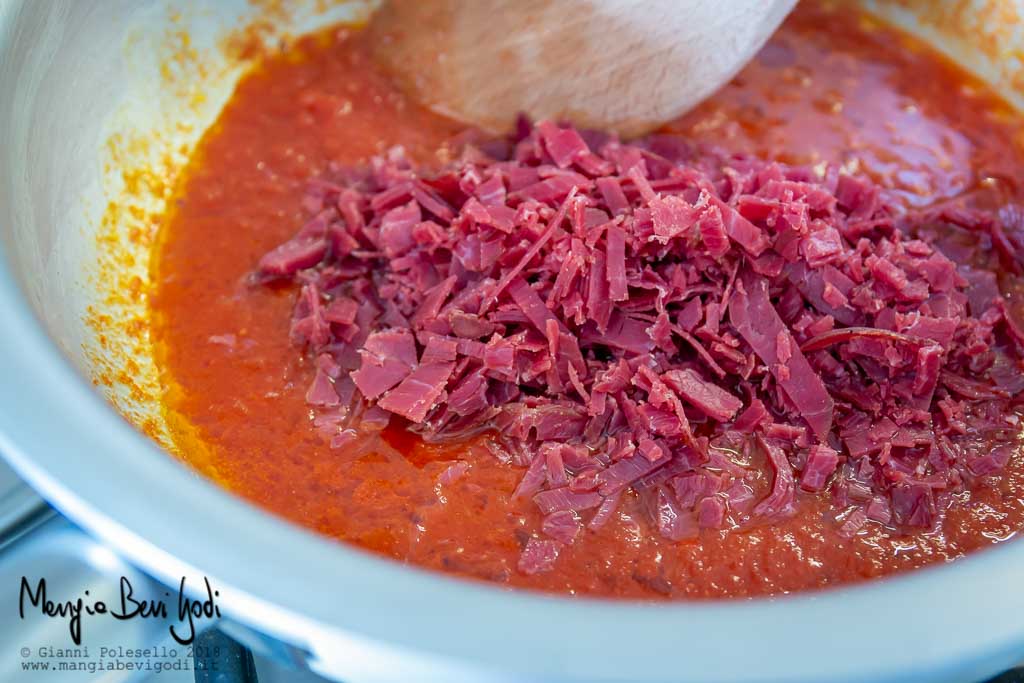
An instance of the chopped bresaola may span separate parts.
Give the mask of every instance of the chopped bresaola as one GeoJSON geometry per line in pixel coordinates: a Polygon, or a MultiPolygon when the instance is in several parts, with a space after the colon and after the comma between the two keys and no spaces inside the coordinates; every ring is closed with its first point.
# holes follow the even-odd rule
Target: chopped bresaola
{"type": "MultiPolygon", "coordinates": [[[[988,212],[950,205],[924,210],[905,209],[872,181],[830,168],[802,168],[694,147],[663,157],[653,139],[629,144],[550,122],[519,126],[507,144],[465,149],[461,157],[439,170],[420,169],[395,149],[360,169],[333,169],[309,193],[311,216],[294,237],[262,257],[256,268],[261,281],[287,279],[300,286],[289,334],[317,366],[306,397],[315,416],[310,426],[339,448],[353,443],[359,428],[379,430],[395,421],[430,441],[453,441],[485,431],[496,432],[495,452],[524,473],[511,497],[538,508],[544,522],[524,544],[518,568],[525,573],[547,572],[585,527],[593,534],[613,522],[624,496],[634,496],[662,535],[682,542],[706,528],[742,527],[793,515],[799,496],[828,492],[844,511],[837,523],[846,536],[870,523],[929,528],[970,478],[998,476],[1010,458],[1010,447],[987,451],[981,444],[1014,435],[1024,348],[1024,315],[999,293],[997,276],[951,260],[928,239],[930,225],[949,224],[986,235],[1013,269],[1024,262],[1002,230],[1003,211],[988,212]],[[509,150],[496,159],[482,150],[509,150]]],[[[438,478],[446,486],[473,474],[459,461],[438,478]]]]}

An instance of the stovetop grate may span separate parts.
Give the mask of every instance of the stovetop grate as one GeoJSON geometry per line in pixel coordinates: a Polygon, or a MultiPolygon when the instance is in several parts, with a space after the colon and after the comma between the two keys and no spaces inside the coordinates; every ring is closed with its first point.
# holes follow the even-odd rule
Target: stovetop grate
{"type": "Polygon", "coordinates": [[[1024,683],[1024,669],[1020,669],[1018,668],[1005,673],[990,680],[988,683],[1024,683]]]}
{"type": "MultiPolygon", "coordinates": [[[[211,628],[197,638],[194,650],[195,678],[196,683],[257,683],[258,678],[253,657],[248,649],[216,628],[211,628]]],[[[1017,668],[988,680],[983,683],[1024,683],[1024,668],[1017,668]]]]}
{"type": "Polygon", "coordinates": [[[250,650],[229,637],[217,628],[210,628],[197,637],[193,649],[195,683],[257,683],[258,679],[253,656],[250,650]]]}

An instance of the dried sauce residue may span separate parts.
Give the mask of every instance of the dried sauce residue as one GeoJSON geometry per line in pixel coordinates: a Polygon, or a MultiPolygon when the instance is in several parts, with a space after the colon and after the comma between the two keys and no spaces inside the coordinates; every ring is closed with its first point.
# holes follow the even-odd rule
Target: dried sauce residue
{"type": "MultiPolygon", "coordinates": [[[[91,337],[82,347],[94,381],[117,411],[166,448],[178,450],[166,427],[169,421],[173,432],[191,431],[184,421],[160,413],[165,389],[154,360],[157,350],[150,339],[151,317],[148,298],[151,290],[151,260],[159,252],[157,236],[180,173],[186,164],[200,134],[216,116],[221,104],[211,93],[223,92],[225,97],[238,75],[267,53],[268,45],[279,47],[284,36],[305,14],[326,12],[341,6],[346,16],[360,17],[366,14],[365,2],[316,2],[305,3],[254,3],[250,14],[219,37],[219,44],[198,44],[186,28],[186,16],[176,12],[168,15],[161,37],[154,40],[149,25],[127,31],[123,60],[132,86],[152,94],[125,102],[108,123],[111,132],[105,143],[102,189],[107,199],[95,235],[95,258],[85,266],[93,298],[83,317],[91,337]],[[240,53],[233,48],[245,44],[246,50],[240,53]]],[[[196,464],[209,471],[204,445],[195,440],[189,450],[196,464]]]]}

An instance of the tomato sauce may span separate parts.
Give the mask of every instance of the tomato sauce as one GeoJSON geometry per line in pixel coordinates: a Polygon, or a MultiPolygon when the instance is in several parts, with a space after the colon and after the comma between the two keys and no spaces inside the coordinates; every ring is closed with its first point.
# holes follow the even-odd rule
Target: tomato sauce
{"type": "MultiPolygon", "coordinates": [[[[909,536],[872,526],[850,539],[839,537],[830,498],[801,494],[798,513],[786,521],[742,531],[705,530],[694,540],[671,542],[650,529],[635,500],[627,500],[601,532],[588,531],[563,551],[553,572],[526,576],[515,569],[522,545],[540,526],[540,514],[530,502],[510,500],[522,470],[500,463],[478,442],[433,447],[394,427],[385,434],[396,451],[355,459],[333,449],[312,429],[305,394],[315,368],[288,340],[294,290],[253,286],[248,278],[260,256],[293,234],[305,218],[301,203],[307,181],[333,163],[358,164],[398,143],[423,164],[443,164],[465,139],[462,127],[409,103],[375,68],[359,32],[338,28],[300,39],[280,53],[271,54],[241,82],[215,125],[206,133],[181,181],[154,257],[153,327],[166,391],[165,410],[181,455],[220,484],[276,514],[335,538],[413,565],[504,584],[563,593],[638,598],[697,598],[775,594],[863,580],[947,560],[1013,536],[1024,523],[1024,458],[1015,455],[999,484],[965,493],[933,532],[909,536]],[[472,463],[468,473],[450,485],[438,485],[437,478],[455,457],[472,463]]],[[[910,204],[961,196],[1011,196],[1020,192],[1012,178],[1023,177],[1020,118],[981,85],[923,46],[856,13],[805,3],[737,79],[695,111],[666,127],[666,131],[740,151],[800,164],[838,163],[899,191],[910,204]]]]}

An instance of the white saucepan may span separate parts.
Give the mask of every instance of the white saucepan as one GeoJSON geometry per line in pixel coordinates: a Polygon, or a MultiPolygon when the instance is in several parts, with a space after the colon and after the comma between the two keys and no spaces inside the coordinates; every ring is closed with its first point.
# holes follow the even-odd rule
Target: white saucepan
{"type": "MultiPolygon", "coordinates": [[[[1024,544],[1014,541],[957,562],[866,585],[768,600],[659,604],[562,598],[502,589],[421,571],[339,544],[271,516],[209,482],[160,447],[169,443],[154,401],[159,389],[144,323],[149,237],[183,157],[215,117],[246,65],[233,56],[242,39],[267,41],[366,13],[367,5],[348,3],[324,9],[318,1],[250,5],[241,0],[0,0],[0,453],[55,506],[138,566],[174,585],[182,576],[207,577],[218,587],[225,617],[291,643],[319,673],[349,681],[445,680],[712,681],[959,681],[980,679],[1024,660],[1024,544]]],[[[1024,96],[1022,11],[1016,2],[977,1],[881,0],[870,7],[935,44],[1019,104],[1024,96]]]]}

